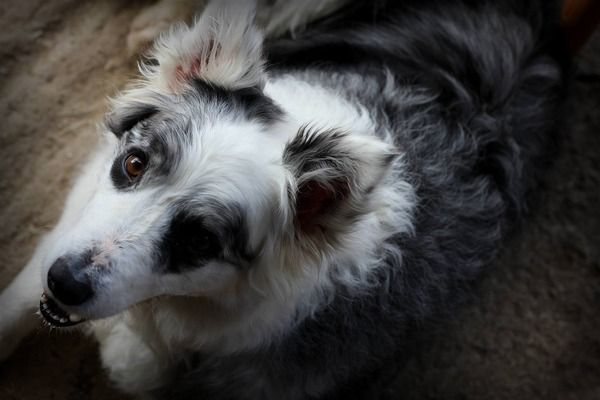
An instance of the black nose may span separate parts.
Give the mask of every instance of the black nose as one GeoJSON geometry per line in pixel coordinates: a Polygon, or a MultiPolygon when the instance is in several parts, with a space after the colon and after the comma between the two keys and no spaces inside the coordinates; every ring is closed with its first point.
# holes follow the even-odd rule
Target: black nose
{"type": "Polygon", "coordinates": [[[80,305],[93,296],[93,289],[90,281],[85,272],[86,267],[89,266],[89,260],[86,260],[87,257],[75,256],[65,256],[58,259],[54,262],[49,271],[47,278],[48,286],[54,297],[62,303],[66,305],[80,305]]]}

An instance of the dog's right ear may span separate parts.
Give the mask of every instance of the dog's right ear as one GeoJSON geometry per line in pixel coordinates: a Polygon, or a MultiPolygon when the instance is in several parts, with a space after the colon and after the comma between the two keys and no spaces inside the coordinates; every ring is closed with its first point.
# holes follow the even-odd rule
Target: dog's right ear
{"type": "Polygon", "coordinates": [[[158,39],[150,56],[150,62],[141,65],[141,73],[160,88],[172,93],[179,93],[191,80],[198,79],[227,88],[236,89],[251,87],[263,88],[264,84],[264,62],[262,53],[263,37],[255,25],[255,2],[251,0],[214,0],[209,3],[204,12],[192,27],[181,24],[176,26],[166,35],[158,39]]]}
{"type": "Polygon", "coordinates": [[[293,176],[289,189],[294,217],[294,223],[296,231],[321,242],[335,240],[338,233],[352,226],[352,221],[371,211],[370,196],[381,182],[396,156],[396,152],[387,144],[377,139],[362,135],[351,135],[335,129],[319,130],[304,127],[297,133],[296,137],[287,144],[283,156],[283,163],[293,176]]]}

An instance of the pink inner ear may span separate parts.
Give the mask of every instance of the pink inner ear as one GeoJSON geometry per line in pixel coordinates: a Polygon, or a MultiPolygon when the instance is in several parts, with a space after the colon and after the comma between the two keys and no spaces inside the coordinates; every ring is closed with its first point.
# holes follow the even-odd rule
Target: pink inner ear
{"type": "Polygon", "coordinates": [[[188,66],[181,65],[181,64],[176,67],[176,79],[180,82],[184,82],[200,76],[202,72],[203,64],[207,63],[211,56],[214,57],[218,57],[221,50],[221,46],[213,40],[210,40],[208,44],[208,48],[205,54],[207,54],[206,60],[199,57],[194,58],[188,66]]]}
{"type": "Polygon", "coordinates": [[[193,60],[193,61],[190,68],[190,74],[196,76],[200,74],[201,70],[201,62],[200,58],[197,58],[193,60]]]}
{"type": "Polygon", "coordinates": [[[296,220],[300,229],[308,233],[313,232],[318,228],[323,228],[323,218],[329,212],[333,210],[337,202],[345,197],[348,190],[347,185],[343,182],[336,182],[330,187],[326,187],[318,182],[311,181],[304,184],[299,188],[296,201],[296,220]]]}
{"type": "Polygon", "coordinates": [[[184,68],[181,64],[176,67],[176,77],[178,81],[187,81],[191,79],[200,75],[202,67],[202,60],[198,57],[193,60],[188,68],[184,68]]]}

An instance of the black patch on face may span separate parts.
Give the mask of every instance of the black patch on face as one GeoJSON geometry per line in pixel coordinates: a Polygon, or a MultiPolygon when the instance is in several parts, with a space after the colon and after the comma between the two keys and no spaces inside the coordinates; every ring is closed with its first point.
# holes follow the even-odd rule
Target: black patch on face
{"type": "Polygon", "coordinates": [[[237,89],[233,90],[224,88],[198,79],[194,80],[194,87],[196,90],[196,95],[200,95],[204,101],[215,102],[225,105],[236,111],[242,111],[246,118],[257,120],[264,124],[270,124],[281,119],[283,112],[269,97],[264,95],[260,89],[255,87],[237,89]]]}
{"type": "Polygon", "coordinates": [[[164,238],[163,246],[166,251],[168,272],[178,272],[186,269],[200,267],[204,265],[210,260],[223,257],[223,249],[220,241],[216,234],[207,227],[204,218],[185,214],[178,214],[173,219],[167,233],[164,238]]]}
{"type": "Polygon", "coordinates": [[[178,212],[173,218],[167,232],[163,238],[160,248],[162,263],[165,268],[165,272],[176,273],[189,269],[202,267],[212,260],[221,260],[242,268],[254,257],[247,251],[247,231],[241,209],[236,206],[227,206],[208,201],[201,206],[198,215],[183,211],[178,212]]]}
{"type": "Polygon", "coordinates": [[[110,131],[114,133],[119,138],[121,138],[123,134],[131,129],[140,122],[149,118],[160,110],[154,106],[141,103],[137,104],[133,104],[123,109],[115,110],[106,116],[105,122],[110,131]]]}

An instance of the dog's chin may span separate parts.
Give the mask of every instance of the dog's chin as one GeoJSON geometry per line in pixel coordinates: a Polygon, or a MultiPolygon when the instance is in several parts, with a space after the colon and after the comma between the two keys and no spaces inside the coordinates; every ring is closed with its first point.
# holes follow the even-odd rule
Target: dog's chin
{"type": "Polygon", "coordinates": [[[64,310],[51,298],[44,293],[41,296],[39,308],[40,313],[46,323],[52,327],[59,328],[71,327],[84,322],[84,319],[76,314],[70,313],[64,310]]]}

